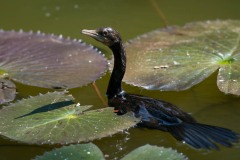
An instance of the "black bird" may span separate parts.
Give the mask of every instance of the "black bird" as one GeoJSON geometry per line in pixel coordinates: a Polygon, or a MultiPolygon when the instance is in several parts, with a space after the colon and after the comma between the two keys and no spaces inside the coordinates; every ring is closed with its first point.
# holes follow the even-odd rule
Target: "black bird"
{"type": "Polygon", "coordinates": [[[129,94],[122,90],[121,84],[123,77],[125,73],[126,65],[126,59],[125,50],[119,33],[115,30],[109,27],[104,28],[99,28],[95,30],[82,30],[82,34],[88,35],[93,38],[107,46],[112,50],[114,57],[114,65],[110,80],[108,86],[107,92],[108,102],[109,106],[114,107],[115,112],[120,115],[124,114],[129,111],[133,111],[136,117],[141,117],[141,122],[144,126],[169,132],[174,136],[177,140],[182,141],[198,149],[202,148],[205,149],[219,149],[216,143],[220,144],[227,147],[231,147],[234,143],[238,142],[239,138],[240,138],[239,134],[225,128],[203,124],[198,123],[195,119],[174,105],[164,101],[142,96],[140,95],[129,94]]]}

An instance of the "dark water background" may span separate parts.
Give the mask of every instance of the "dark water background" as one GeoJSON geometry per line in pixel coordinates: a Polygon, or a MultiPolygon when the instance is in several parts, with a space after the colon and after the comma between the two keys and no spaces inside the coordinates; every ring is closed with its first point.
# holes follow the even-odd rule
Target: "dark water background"
{"type": "MultiPolygon", "coordinates": [[[[79,32],[85,28],[92,29],[103,26],[111,26],[115,28],[122,34],[122,38],[126,41],[151,30],[164,26],[164,23],[152,5],[151,0],[51,0],[4,0],[0,0],[0,28],[7,30],[16,30],[23,29],[25,32],[31,30],[35,31],[39,30],[46,33],[61,34],[66,37],[76,38],[81,39],[98,47],[108,57],[112,56],[110,50],[79,32]]],[[[240,98],[236,96],[226,95],[220,92],[216,85],[216,73],[204,82],[186,91],[178,92],[171,92],[149,91],[140,88],[124,85],[126,91],[161,99],[168,101],[180,107],[184,110],[191,113],[200,122],[227,127],[240,133],[240,98]]],[[[177,142],[167,133],[155,130],[134,128],[126,132],[117,134],[100,140],[93,141],[105,154],[109,155],[109,159],[117,158],[121,157],[137,147],[145,144],[149,144],[167,147],[171,147],[183,153],[192,160],[240,160],[240,144],[233,148],[223,148],[219,151],[207,151],[195,150],[186,145],[177,142]]],[[[238,0],[172,0],[157,0],[157,5],[161,9],[170,25],[182,25],[189,22],[205,20],[228,19],[240,19],[240,1],[238,0]]],[[[47,145],[41,146],[24,144],[4,139],[0,137],[0,160],[25,160],[33,158],[38,155],[55,147],[47,145]]],[[[69,90],[80,104],[91,104],[98,108],[103,106],[95,93],[92,86],[90,85],[69,90]]],[[[26,98],[30,95],[34,96],[40,92],[45,93],[50,90],[18,84],[17,83],[18,93],[17,99],[26,98]]],[[[109,72],[103,78],[96,81],[101,92],[104,96],[109,77],[109,72]]]]}

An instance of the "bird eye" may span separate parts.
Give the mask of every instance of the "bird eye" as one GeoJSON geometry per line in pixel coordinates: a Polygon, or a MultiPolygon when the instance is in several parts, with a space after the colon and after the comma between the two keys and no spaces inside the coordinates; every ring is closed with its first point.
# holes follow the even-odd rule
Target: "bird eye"
{"type": "Polygon", "coordinates": [[[102,33],[104,37],[105,36],[107,35],[107,31],[103,31],[102,33]]]}

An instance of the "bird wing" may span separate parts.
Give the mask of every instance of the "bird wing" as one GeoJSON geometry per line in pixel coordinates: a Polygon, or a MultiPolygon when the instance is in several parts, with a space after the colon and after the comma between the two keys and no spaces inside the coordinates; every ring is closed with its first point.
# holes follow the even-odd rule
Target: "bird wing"
{"type": "Polygon", "coordinates": [[[128,95],[131,100],[140,107],[140,108],[145,107],[146,109],[153,117],[158,118],[164,119],[167,121],[172,121],[170,122],[176,121],[175,117],[176,118],[180,119],[181,121],[188,122],[192,122],[190,123],[196,122],[189,114],[183,111],[179,108],[172,104],[171,103],[156,99],[150,98],[151,97],[146,97],[139,95],[130,94],[128,95]]]}

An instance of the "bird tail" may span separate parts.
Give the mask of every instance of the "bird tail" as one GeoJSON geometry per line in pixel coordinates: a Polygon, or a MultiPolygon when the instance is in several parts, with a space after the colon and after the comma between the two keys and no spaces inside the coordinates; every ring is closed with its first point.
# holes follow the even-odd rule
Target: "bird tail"
{"type": "Polygon", "coordinates": [[[202,148],[205,149],[219,149],[216,143],[218,143],[222,145],[227,147],[231,147],[233,144],[231,143],[235,143],[239,141],[240,135],[230,130],[225,128],[208,125],[196,123],[188,123],[184,122],[178,125],[164,126],[168,128],[167,129],[177,140],[182,141],[198,149],[202,148]]]}

